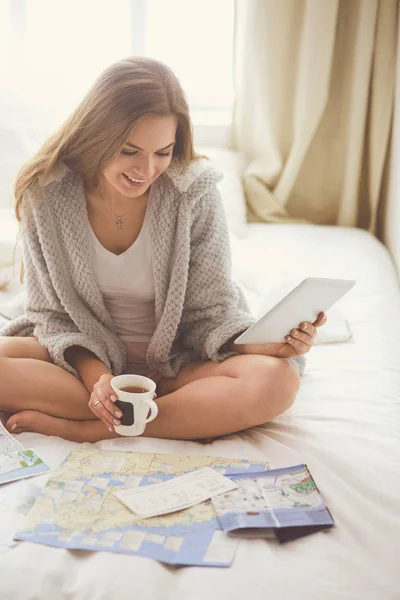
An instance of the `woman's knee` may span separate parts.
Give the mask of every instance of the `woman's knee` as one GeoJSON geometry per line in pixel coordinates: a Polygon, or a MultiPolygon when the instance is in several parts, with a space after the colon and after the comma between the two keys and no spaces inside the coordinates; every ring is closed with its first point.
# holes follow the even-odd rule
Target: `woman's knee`
{"type": "Polygon", "coordinates": [[[16,346],[15,341],[16,338],[6,337],[0,337],[0,358],[7,358],[14,357],[16,348],[14,347],[16,346]]]}
{"type": "Polygon", "coordinates": [[[32,337],[28,337],[24,338],[20,337],[6,337],[0,337],[0,357],[7,358],[27,358],[51,362],[50,356],[46,348],[40,344],[36,338],[32,337]]]}
{"type": "Polygon", "coordinates": [[[278,359],[278,364],[274,367],[275,369],[277,386],[277,393],[282,395],[288,404],[288,408],[292,405],[297,395],[300,384],[300,376],[297,370],[287,361],[283,359],[278,359]]]}
{"type": "Polygon", "coordinates": [[[253,410],[260,424],[273,419],[288,409],[294,403],[300,384],[300,377],[297,371],[291,364],[284,360],[273,357],[265,357],[261,356],[254,362],[256,363],[247,376],[248,383],[248,387],[253,390],[251,402],[253,410]]]}

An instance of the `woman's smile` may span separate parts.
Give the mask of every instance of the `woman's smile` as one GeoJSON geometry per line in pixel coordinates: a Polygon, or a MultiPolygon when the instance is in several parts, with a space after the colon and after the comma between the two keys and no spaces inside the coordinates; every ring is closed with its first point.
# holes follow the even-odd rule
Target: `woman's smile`
{"type": "Polygon", "coordinates": [[[124,181],[128,186],[133,187],[141,187],[147,184],[148,180],[146,179],[144,180],[134,179],[124,173],[122,173],[124,181]]]}

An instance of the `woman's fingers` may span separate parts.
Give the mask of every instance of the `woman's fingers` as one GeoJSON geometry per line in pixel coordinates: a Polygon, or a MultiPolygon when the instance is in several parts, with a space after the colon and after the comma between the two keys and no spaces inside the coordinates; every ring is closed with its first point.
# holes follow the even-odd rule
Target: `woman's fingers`
{"type": "Polygon", "coordinates": [[[309,335],[309,334],[304,332],[299,329],[295,329],[290,331],[290,333],[286,336],[285,340],[288,342],[298,342],[299,344],[303,344],[309,347],[313,346],[313,335],[309,335]]]}
{"type": "Polygon", "coordinates": [[[109,429],[113,430],[113,427],[120,425],[120,419],[122,416],[122,412],[109,398],[103,389],[99,386],[96,385],[89,402],[89,406],[93,413],[106,424],[109,429]]]}
{"type": "Polygon", "coordinates": [[[325,313],[321,312],[314,323],[305,322],[301,323],[298,329],[294,329],[285,337],[285,341],[292,346],[296,353],[300,355],[308,352],[313,345],[316,334],[317,333],[316,328],[325,324],[327,319],[325,313]]]}
{"type": "Polygon", "coordinates": [[[120,425],[120,423],[114,422],[122,417],[122,412],[114,403],[110,398],[113,397],[114,392],[111,388],[111,392],[107,389],[102,388],[98,396],[107,412],[108,412],[110,417],[115,425],[120,425]]]}
{"type": "Polygon", "coordinates": [[[114,425],[109,413],[104,407],[101,403],[96,408],[97,414],[99,418],[103,421],[108,428],[109,430],[113,430],[114,425]]]}
{"type": "Polygon", "coordinates": [[[102,405],[100,401],[95,397],[94,401],[92,398],[89,402],[89,407],[98,419],[102,421],[105,425],[109,431],[113,431],[112,423],[110,423],[108,419],[102,413],[102,405]]]}
{"type": "Polygon", "coordinates": [[[312,345],[304,343],[302,340],[296,338],[289,335],[285,337],[286,343],[287,343],[293,348],[295,353],[298,355],[306,354],[310,349],[312,345]]]}
{"type": "Polygon", "coordinates": [[[293,329],[285,338],[286,343],[290,344],[290,345],[298,355],[305,354],[308,352],[313,345],[316,334],[317,333],[316,328],[325,324],[327,319],[325,313],[321,312],[314,323],[305,322],[301,323],[298,329],[293,329]]]}
{"type": "MultiPolygon", "coordinates": [[[[319,319],[313,324],[306,322],[301,323],[298,329],[291,330],[289,334],[285,337],[285,341],[292,346],[296,353],[300,355],[302,354],[306,354],[314,344],[314,339],[317,333],[315,323],[317,323],[319,319]]],[[[325,317],[321,320],[325,322],[325,317]]]]}
{"type": "MultiPolygon", "coordinates": [[[[98,406],[98,408],[104,418],[106,418],[108,422],[112,425],[120,426],[120,421],[120,417],[115,416],[117,415],[109,411],[107,407],[102,403],[98,406]]],[[[122,417],[122,412],[118,410],[118,415],[119,413],[122,417]]]]}
{"type": "Polygon", "coordinates": [[[95,394],[93,394],[89,402],[89,406],[94,413],[98,418],[104,422],[108,429],[113,430],[113,425],[114,425],[112,416],[109,411],[105,408],[103,404],[95,394]]]}
{"type": "MultiPolygon", "coordinates": [[[[300,324],[299,329],[300,332],[303,332],[313,339],[315,338],[317,331],[316,332],[316,327],[312,324],[308,322],[304,322],[300,324]]],[[[294,331],[296,331],[297,330],[292,330],[289,335],[294,335],[294,331]]]]}
{"type": "Polygon", "coordinates": [[[315,327],[319,327],[325,324],[327,320],[326,314],[323,312],[321,312],[316,320],[313,324],[315,327]]]}

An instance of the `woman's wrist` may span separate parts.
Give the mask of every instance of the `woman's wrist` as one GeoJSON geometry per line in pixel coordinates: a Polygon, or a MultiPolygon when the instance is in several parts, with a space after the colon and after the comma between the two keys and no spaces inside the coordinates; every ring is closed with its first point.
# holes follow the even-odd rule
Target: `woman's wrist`
{"type": "Polygon", "coordinates": [[[241,333],[237,333],[226,342],[223,345],[220,350],[221,353],[227,353],[232,352],[239,353],[240,351],[240,345],[237,345],[234,343],[237,338],[240,334],[241,333]]]}
{"type": "Polygon", "coordinates": [[[257,354],[269,356],[274,357],[279,357],[281,349],[282,344],[235,344],[234,342],[237,338],[239,334],[237,334],[227,342],[227,352],[232,351],[236,353],[243,354],[257,354]]]}

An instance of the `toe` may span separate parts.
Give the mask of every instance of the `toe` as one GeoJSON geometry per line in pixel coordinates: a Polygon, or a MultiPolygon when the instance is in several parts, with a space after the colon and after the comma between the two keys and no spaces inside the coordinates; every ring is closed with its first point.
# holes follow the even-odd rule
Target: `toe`
{"type": "Polygon", "coordinates": [[[6,421],[6,426],[7,430],[11,433],[16,434],[20,433],[24,431],[29,431],[29,425],[32,419],[30,418],[32,413],[36,411],[23,411],[14,414],[6,421]]]}
{"type": "Polygon", "coordinates": [[[18,413],[17,413],[13,415],[6,421],[6,427],[9,432],[14,433],[18,433],[19,426],[18,419],[18,413]]]}

